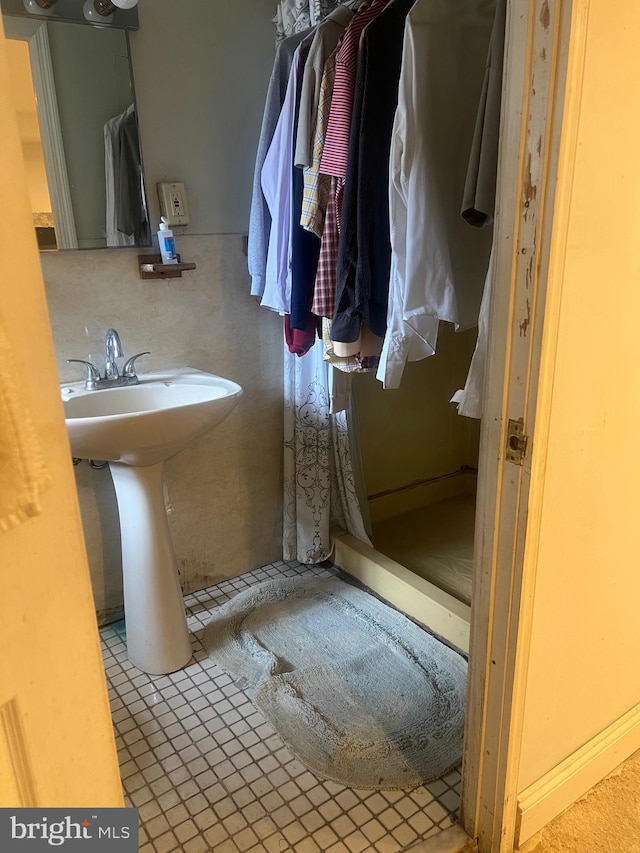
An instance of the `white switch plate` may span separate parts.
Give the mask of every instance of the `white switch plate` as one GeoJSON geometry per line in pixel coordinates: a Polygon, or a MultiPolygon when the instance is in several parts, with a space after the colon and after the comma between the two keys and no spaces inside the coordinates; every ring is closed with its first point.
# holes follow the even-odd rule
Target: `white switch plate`
{"type": "Polygon", "coordinates": [[[157,185],[158,196],[162,215],[166,218],[169,225],[185,225],[189,223],[189,215],[184,184],[179,182],[159,182],[157,185]]]}

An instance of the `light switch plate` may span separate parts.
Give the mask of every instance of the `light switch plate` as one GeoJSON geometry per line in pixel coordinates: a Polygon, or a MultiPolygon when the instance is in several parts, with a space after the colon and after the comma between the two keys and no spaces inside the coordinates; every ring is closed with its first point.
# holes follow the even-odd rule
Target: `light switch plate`
{"type": "Polygon", "coordinates": [[[162,215],[166,218],[169,226],[180,225],[187,225],[189,222],[189,215],[185,189],[184,184],[180,182],[159,182],[157,185],[158,196],[162,215]]]}

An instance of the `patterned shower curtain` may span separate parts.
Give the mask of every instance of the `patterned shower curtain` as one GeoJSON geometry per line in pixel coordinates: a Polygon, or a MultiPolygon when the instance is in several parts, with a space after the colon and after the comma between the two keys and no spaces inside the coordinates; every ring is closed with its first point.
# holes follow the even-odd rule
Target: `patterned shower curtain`
{"type": "Polygon", "coordinates": [[[291,354],[285,345],[284,360],[284,516],[283,551],[285,560],[297,560],[302,563],[317,563],[329,558],[333,549],[333,537],[346,532],[369,544],[354,472],[354,464],[359,462],[359,450],[351,451],[355,438],[347,412],[330,415],[329,367],[323,359],[324,349],[322,341],[318,340],[314,348],[301,358],[291,354]]]}
{"type": "Polygon", "coordinates": [[[277,41],[295,33],[300,32],[318,23],[337,6],[341,4],[342,0],[281,0],[278,5],[274,20],[277,30],[277,41]]]}
{"type": "MultiPolygon", "coordinates": [[[[360,457],[353,417],[343,411],[334,415],[330,415],[329,365],[323,360],[324,350],[322,341],[318,340],[314,348],[301,358],[291,354],[285,344],[284,355],[284,435],[284,512],[283,553],[285,561],[296,559],[302,563],[317,563],[329,558],[333,550],[333,537],[346,531],[365,542],[370,541],[367,535],[368,515],[365,498],[358,499],[358,491],[364,491],[354,474],[354,460],[359,474],[360,457]]],[[[277,30],[277,41],[315,25],[340,4],[342,0],[280,0],[274,20],[277,30]]]]}

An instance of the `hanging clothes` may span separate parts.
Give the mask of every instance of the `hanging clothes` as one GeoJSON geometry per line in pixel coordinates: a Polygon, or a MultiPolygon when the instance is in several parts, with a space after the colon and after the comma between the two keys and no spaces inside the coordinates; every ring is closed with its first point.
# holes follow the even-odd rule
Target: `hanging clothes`
{"type": "Polygon", "coordinates": [[[406,16],[416,0],[391,0],[374,21],[367,26],[362,36],[355,90],[341,223],[337,268],[336,303],[331,335],[336,342],[358,341],[364,320],[373,333],[385,338],[391,253],[389,212],[388,204],[389,158],[394,117],[397,106],[406,16]]]}
{"type": "MultiPolygon", "coordinates": [[[[506,0],[498,0],[487,61],[482,93],[479,105],[461,215],[471,225],[482,228],[493,222],[495,209],[498,160],[506,18],[506,0]]],[[[458,415],[480,419],[483,414],[485,371],[489,334],[489,318],[493,277],[495,246],[492,250],[480,311],[477,342],[464,388],[455,394],[451,402],[457,403],[458,415]]]]}
{"type": "Polygon", "coordinates": [[[364,0],[345,32],[336,60],[336,74],[327,130],[319,171],[342,179],[346,178],[354,96],[361,36],[366,26],[376,19],[385,7],[389,0],[364,0]]]}
{"type": "Polygon", "coordinates": [[[133,104],[122,113],[106,122],[103,131],[105,149],[106,241],[108,247],[142,245],[150,243],[151,237],[146,205],[146,196],[142,171],[137,120],[133,104]]]}
{"type": "Polygon", "coordinates": [[[133,103],[121,114],[107,121],[104,126],[103,131],[105,154],[106,225],[106,247],[131,246],[135,245],[135,238],[132,232],[126,233],[120,230],[118,226],[120,167],[120,144],[119,133],[122,122],[135,111],[133,103]]]}
{"type": "Polygon", "coordinates": [[[261,173],[262,191],[271,219],[266,256],[264,288],[261,302],[262,306],[281,313],[290,313],[291,305],[292,221],[293,197],[293,144],[299,81],[301,77],[307,52],[314,37],[311,30],[301,41],[294,53],[290,70],[284,101],[276,124],[271,143],[265,155],[261,173]]]}
{"type": "Polygon", "coordinates": [[[261,180],[264,161],[271,144],[285,98],[295,50],[308,34],[306,30],[282,41],[277,50],[268,88],[255,163],[248,238],[248,267],[252,279],[251,292],[253,296],[262,297],[265,286],[267,255],[271,225],[271,215],[263,194],[261,180]]]}
{"type": "Polygon", "coordinates": [[[342,192],[346,175],[354,93],[360,41],[364,28],[376,18],[384,8],[388,0],[365,0],[346,29],[335,58],[335,76],[327,126],[319,168],[319,172],[332,177],[323,230],[318,271],[315,284],[317,296],[313,303],[316,308],[320,300],[324,316],[332,316],[334,312],[337,281],[337,268],[342,192]]]}
{"type": "Polygon", "coordinates": [[[116,207],[116,216],[118,231],[134,238],[134,245],[145,245],[151,243],[151,236],[147,213],[137,120],[135,113],[132,109],[121,123],[118,131],[119,165],[117,180],[116,207]]]}
{"type": "Polygon", "coordinates": [[[496,196],[500,126],[507,0],[497,0],[496,8],[482,90],[476,121],[462,204],[462,217],[470,224],[481,228],[493,222],[496,196]]]}
{"type": "MultiPolygon", "coordinates": [[[[314,231],[306,228],[302,224],[303,210],[308,209],[308,199],[305,195],[303,168],[293,167],[293,174],[291,327],[303,330],[315,315],[313,301],[321,247],[321,240],[314,231]]],[[[317,66],[329,50],[337,44],[345,27],[354,16],[350,9],[341,8],[336,10],[322,23],[318,25],[308,53],[298,92],[294,134],[294,139],[303,143],[302,159],[308,161],[310,118],[314,113],[317,120],[317,107],[315,100],[318,79],[317,66]]],[[[294,167],[297,159],[294,151],[294,167]]]]}
{"type": "Polygon", "coordinates": [[[489,320],[494,262],[494,252],[492,251],[489,267],[487,274],[478,323],[478,337],[464,388],[456,392],[450,401],[457,404],[457,410],[459,415],[478,419],[482,418],[483,410],[485,371],[489,331],[489,320]]]}
{"type": "Polygon", "coordinates": [[[459,214],[488,44],[493,20],[493,7],[473,0],[454,0],[445,4],[436,0],[418,0],[407,17],[397,110],[392,133],[390,199],[392,266],[385,342],[378,377],[386,387],[398,387],[406,361],[427,356],[435,351],[438,320],[449,321],[459,329],[474,327],[477,322],[491,246],[491,234],[469,228],[459,214]]]}
{"type": "Polygon", "coordinates": [[[290,319],[290,315],[284,315],[284,336],[289,352],[299,357],[304,356],[314,346],[319,330],[319,318],[310,315],[307,325],[302,329],[295,329],[291,327],[290,319]]]}
{"type": "MultiPolygon", "coordinates": [[[[322,238],[326,212],[329,201],[331,186],[331,177],[320,173],[320,164],[328,122],[335,78],[336,59],[342,39],[325,62],[320,88],[313,142],[312,160],[310,166],[303,168],[304,180],[303,203],[300,222],[303,227],[322,238]]],[[[314,311],[320,316],[330,316],[325,311],[324,306],[316,303],[314,297],[314,311]]]]}
{"type": "Polygon", "coordinates": [[[301,87],[301,94],[294,157],[294,165],[302,168],[311,166],[313,159],[313,147],[322,80],[326,61],[334,51],[346,27],[355,14],[348,6],[340,6],[317,26],[305,65],[301,87]]]}
{"type": "Polygon", "coordinates": [[[347,373],[356,373],[373,372],[377,369],[379,362],[379,348],[376,341],[370,346],[368,340],[364,340],[364,353],[360,351],[353,355],[339,355],[336,351],[335,345],[330,336],[331,328],[331,321],[323,317],[322,324],[322,337],[325,351],[324,360],[340,371],[347,373]],[[372,350],[373,354],[366,354],[368,349],[372,350]]]}

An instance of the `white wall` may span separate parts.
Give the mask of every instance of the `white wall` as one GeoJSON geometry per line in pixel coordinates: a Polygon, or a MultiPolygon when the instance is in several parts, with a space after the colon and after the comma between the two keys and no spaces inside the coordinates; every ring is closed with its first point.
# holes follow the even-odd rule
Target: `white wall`
{"type": "Polygon", "coordinates": [[[276,5],[269,0],[234,0],[230,3],[207,0],[141,0],[139,6],[140,30],[131,34],[130,40],[144,160],[152,222],[159,218],[155,182],[163,180],[184,180],[192,219],[185,233],[198,234],[247,233],[254,160],[267,85],[274,55],[275,27],[271,21],[276,5]]]}
{"type": "MultiPolygon", "coordinates": [[[[639,363],[640,257],[638,253],[640,170],[636,141],[640,132],[640,113],[631,95],[640,80],[640,54],[637,48],[640,8],[634,0],[621,0],[613,16],[607,0],[590,0],[585,59],[572,53],[568,87],[569,107],[558,186],[540,398],[534,441],[527,559],[535,562],[536,572],[518,790],[523,791],[640,704],[640,619],[640,560],[636,541],[640,503],[640,457],[635,446],[640,429],[639,363]]],[[[640,726],[625,745],[632,750],[640,745],[640,726]]],[[[577,772],[575,766],[561,781],[577,772]]],[[[586,4],[573,6],[582,13],[586,4]]]]}
{"type": "MultiPolygon", "coordinates": [[[[120,331],[127,352],[152,350],[149,368],[186,363],[237,380],[246,392],[234,413],[215,432],[167,463],[169,495],[174,508],[170,520],[185,589],[201,588],[221,578],[236,575],[281,557],[282,455],[282,336],[279,318],[261,309],[251,297],[241,234],[247,234],[253,163],[274,49],[273,4],[258,0],[216,4],[202,0],[140,0],[140,30],[131,37],[134,72],[147,181],[153,210],[155,182],[165,177],[185,180],[192,219],[187,236],[177,235],[178,251],[198,268],[171,283],[139,280],[136,250],[108,250],[41,255],[61,379],[78,377],[77,368],[64,363],[70,357],[100,356],[105,329],[114,326],[120,331]]],[[[97,611],[117,610],[122,599],[115,500],[108,472],[91,471],[83,464],[76,471],[97,611]]]]}

